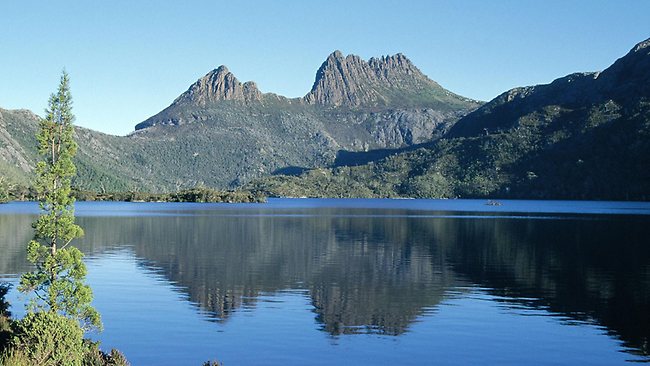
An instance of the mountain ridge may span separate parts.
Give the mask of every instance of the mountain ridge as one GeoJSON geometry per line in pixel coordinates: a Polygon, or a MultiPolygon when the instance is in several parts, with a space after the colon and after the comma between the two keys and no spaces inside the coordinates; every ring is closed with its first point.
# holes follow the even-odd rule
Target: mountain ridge
{"type": "MultiPolygon", "coordinates": [[[[271,93],[261,93],[254,82],[241,82],[224,66],[213,69],[193,83],[166,108],[136,126],[136,131],[124,137],[108,136],[78,128],[80,155],[78,161],[79,174],[75,183],[79,188],[95,190],[146,190],[156,192],[174,190],[202,185],[217,188],[234,188],[256,178],[281,172],[314,167],[325,167],[335,162],[341,151],[359,151],[410,146],[441,137],[459,117],[481,104],[449,92],[419,72],[403,55],[387,56],[364,61],[357,56],[350,55],[344,58],[358,62],[361,68],[369,72],[368,77],[355,84],[362,90],[370,90],[381,104],[366,98],[355,89],[337,89],[333,94],[343,94],[365,104],[341,105],[322,103],[309,103],[306,96],[302,98],[287,98],[271,93]],[[397,86],[403,75],[415,75],[414,83],[397,86]]],[[[33,144],[25,142],[29,165],[33,167],[36,157],[33,144]]],[[[27,118],[24,123],[34,130],[34,119],[27,118]]],[[[342,54],[335,52],[330,57],[341,60],[342,54]]]]}
{"type": "Polygon", "coordinates": [[[496,132],[504,128],[511,128],[518,123],[514,118],[522,114],[529,114],[545,105],[563,105],[571,107],[607,102],[613,96],[617,104],[624,104],[635,103],[641,95],[650,95],[650,38],[637,44],[625,55],[614,62],[611,66],[600,72],[591,72],[575,73],[556,79],[548,84],[514,88],[503,93],[466,116],[449,131],[448,137],[476,136],[482,133],[496,132]],[[474,120],[484,118],[481,126],[474,120]]]}
{"type": "Polygon", "coordinates": [[[625,55],[601,72],[575,73],[559,78],[548,84],[514,88],[503,93],[460,119],[439,139],[430,142],[415,151],[411,149],[389,150],[374,155],[358,152],[355,160],[369,163],[356,166],[346,166],[308,171],[297,177],[269,177],[249,184],[247,188],[260,190],[270,195],[336,197],[409,197],[432,198],[477,197],[575,199],[650,200],[650,38],[637,44],[625,55]]]}
{"type": "Polygon", "coordinates": [[[386,89],[405,90],[409,92],[431,88],[439,92],[444,93],[439,84],[431,80],[420,71],[407,57],[400,53],[378,58],[370,58],[367,62],[355,55],[344,56],[340,51],[334,51],[327,58],[317,72],[315,81],[310,92],[302,99],[308,103],[339,107],[344,106],[351,107],[384,105],[390,103],[390,98],[386,94],[386,89]]]}
{"type": "Polygon", "coordinates": [[[482,102],[457,95],[445,89],[422,73],[407,57],[400,53],[393,55],[370,58],[367,62],[356,55],[344,55],[338,50],[331,53],[317,71],[314,83],[310,91],[303,97],[289,98],[273,93],[261,93],[254,81],[240,82],[224,64],[209,72],[194,83],[159,114],[153,116],[135,126],[136,131],[157,125],[176,125],[187,122],[172,118],[160,120],[157,116],[164,112],[170,112],[178,107],[192,105],[203,108],[211,108],[222,102],[230,102],[241,105],[256,107],[268,105],[286,105],[290,106],[303,105],[327,108],[341,108],[377,110],[392,109],[429,108],[449,112],[459,109],[477,108],[482,102]]]}
{"type": "MultiPolygon", "coordinates": [[[[252,82],[242,83],[224,67],[214,69],[191,85],[171,105],[149,119],[134,133],[126,137],[110,136],[76,127],[79,145],[77,187],[95,190],[147,190],[156,192],[202,185],[219,188],[245,187],[272,195],[338,197],[404,197],[437,198],[470,197],[650,200],[650,38],[638,44],[602,72],[572,73],[548,84],[513,88],[482,105],[439,88],[438,84],[410,68],[405,56],[394,55],[363,61],[357,56],[333,52],[322,66],[310,92],[303,98],[286,98],[270,93],[261,93],[252,82]],[[297,176],[278,175],[287,171],[304,172],[297,176]]],[[[39,118],[29,112],[0,110],[0,169],[27,183],[36,158],[34,135],[39,118]]]]}

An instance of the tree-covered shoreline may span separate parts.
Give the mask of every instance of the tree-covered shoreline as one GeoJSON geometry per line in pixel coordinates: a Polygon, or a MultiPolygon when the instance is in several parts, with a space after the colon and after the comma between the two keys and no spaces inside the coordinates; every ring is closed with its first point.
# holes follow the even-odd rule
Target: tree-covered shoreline
{"type": "MultiPolygon", "coordinates": [[[[137,191],[105,192],[99,192],[84,190],[72,189],[71,194],[78,201],[110,201],[133,202],[184,202],[207,203],[265,203],[268,197],[259,192],[244,190],[233,190],[225,191],[202,187],[198,188],[187,189],[169,193],[157,193],[137,191]]],[[[12,201],[37,201],[37,193],[33,187],[13,186],[11,189],[3,191],[0,186],[0,203],[12,201]]]]}

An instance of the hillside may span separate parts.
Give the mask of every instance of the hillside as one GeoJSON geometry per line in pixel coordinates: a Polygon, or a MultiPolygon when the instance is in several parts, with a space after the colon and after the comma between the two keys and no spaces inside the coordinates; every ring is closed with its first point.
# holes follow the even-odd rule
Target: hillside
{"type": "MultiPolygon", "coordinates": [[[[331,54],[319,69],[312,89],[305,97],[290,99],[270,93],[261,93],[254,82],[241,83],[224,65],[212,71],[192,85],[167,108],[136,126],[136,132],[124,137],[111,136],[77,127],[77,138],[80,148],[76,186],[83,189],[165,191],[201,185],[219,188],[233,188],[260,177],[331,165],[346,152],[359,152],[376,149],[406,147],[439,138],[462,116],[479,107],[480,103],[451,93],[424,75],[402,54],[363,61],[357,56],[344,56],[338,51],[331,54]]],[[[14,182],[25,184],[30,178],[35,159],[35,144],[34,134],[38,121],[37,116],[27,111],[1,111],[1,117],[11,122],[0,125],[0,135],[4,144],[0,149],[0,166],[14,182]]]]}
{"type": "MultiPolygon", "coordinates": [[[[76,161],[78,173],[74,183],[78,187],[92,187],[98,191],[105,190],[126,190],[135,186],[140,186],[144,189],[152,189],[156,185],[149,181],[152,177],[147,175],[147,170],[145,165],[137,159],[137,153],[144,149],[139,141],[123,137],[112,136],[80,127],[75,127],[75,138],[79,145],[76,161]]],[[[0,169],[10,182],[26,186],[31,184],[33,167],[38,158],[36,148],[37,144],[35,135],[39,126],[39,116],[27,110],[5,110],[0,108],[0,169]]]]}
{"type": "MultiPolygon", "coordinates": [[[[369,164],[312,170],[299,177],[274,177],[252,183],[249,188],[258,189],[273,195],[302,196],[431,197],[474,197],[650,200],[650,39],[638,44],[626,55],[602,72],[572,74],[545,85],[517,88],[507,91],[461,119],[441,138],[413,151],[394,150],[368,156],[369,164]]],[[[356,159],[365,160],[362,153],[356,159]]]]}

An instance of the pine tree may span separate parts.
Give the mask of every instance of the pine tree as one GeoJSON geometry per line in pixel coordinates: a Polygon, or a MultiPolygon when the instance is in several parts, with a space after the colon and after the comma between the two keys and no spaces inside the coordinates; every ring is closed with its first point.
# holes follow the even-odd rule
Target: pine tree
{"type": "Polygon", "coordinates": [[[34,313],[47,312],[64,316],[74,320],[84,329],[101,326],[99,314],[91,305],[92,292],[89,286],[85,284],[86,268],[82,260],[84,254],[70,243],[83,235],[83,230],[75,224],[74,209],[74,199],[71,195],[71,181],[77,170],[73,161],[77,148],[74,138],[72,106],[68,75],[64,70],[57,92],[51,95],[45,119],[40,121],[40,130],[37,136],[39,153],[43,159],[36,166],[36,186],[42,213],[34,224],[35,234],[27,249],[27,259],[36,266],[33,271],[24,274],[21,278],[19,290],[26,293],[34,292],[35,298],[30,302],[29,312],[34,313]]]}

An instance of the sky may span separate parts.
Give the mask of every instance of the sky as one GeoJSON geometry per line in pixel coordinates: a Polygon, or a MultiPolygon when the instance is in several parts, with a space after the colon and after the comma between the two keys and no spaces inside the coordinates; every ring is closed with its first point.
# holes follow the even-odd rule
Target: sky
{"type": "Polygon", "coordinates": [[[486,101],[513,87],[546,83],[573,72],[602,70],[624,55],[637,43],[650,37],[650,0],[605,1],[461,0],[435,1],[341,0],[319,1],[290,0],[260,1],[134,1],[46,1],[0,1],[0,109],[26,108],[42,116],[49,96],[56,88],[63,68],[69,73],[77,125],[116,135],[124,135],[133,131],[135,125],[162,110],[199,78],[221,65],[226,65],[240,81],[255,81],[262,92],[272,92],[289,97],[303,97],[311,89],[317,69],[331,52],[337,50],[365,58],[402,52],[425,74],[453,92],[471,98],[486,101]]]}

